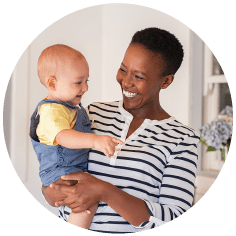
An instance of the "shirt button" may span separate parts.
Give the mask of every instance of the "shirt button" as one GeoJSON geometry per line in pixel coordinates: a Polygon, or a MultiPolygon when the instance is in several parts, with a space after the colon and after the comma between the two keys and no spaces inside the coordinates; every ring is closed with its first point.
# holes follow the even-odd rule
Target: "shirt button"
{"type": "Polygon", "coordinates": [[[121,149],[120,148],[116,148],[116,151],[120,151],[121,149]]]}

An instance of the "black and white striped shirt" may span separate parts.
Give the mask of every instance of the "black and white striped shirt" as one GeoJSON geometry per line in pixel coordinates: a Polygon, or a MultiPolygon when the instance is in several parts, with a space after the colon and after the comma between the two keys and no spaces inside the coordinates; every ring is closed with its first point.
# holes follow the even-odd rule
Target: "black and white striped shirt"
{"type": "Polygon", "coordinates": [[[93,149],[90,151],[89,162],[89,172],[96,177],[112,184],[126,192],[145,201],[151,216],[148,222],[143,222],[139,227],[135,227],[129,223],[104,202],[100,202],[99,206],[91,224],[90,229],[95,231],[111,233],[120,233],[137,232],[143,229],[152,228],[174,219],[190,208],[192,204],[193,198],[197,164],[197,145],[199,141],[199,135],[192,129],[179,122],[173,117],[161,121],[146,119],[138,129],[126,139],[126,136],[133,117],[123,107],[123,101],[118,102],[106,103],[93,103],[88,107],[89,119],[94,121],[92,128],[92,132],[99,135],[108,135],[116,137],[124,141],[124,145],[120,145],[113,158],[108,158],[100,151],[93,149]]]}

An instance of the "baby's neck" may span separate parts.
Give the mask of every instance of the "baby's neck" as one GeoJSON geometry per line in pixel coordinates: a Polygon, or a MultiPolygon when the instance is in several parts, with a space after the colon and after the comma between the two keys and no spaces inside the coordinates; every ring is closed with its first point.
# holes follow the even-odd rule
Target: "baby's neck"
{"type": "Polygon", "coordinates": [[[54,101],[61,102],[61,100],[49,93],[47,97],[47,99],[56,100],[54,101]]]}

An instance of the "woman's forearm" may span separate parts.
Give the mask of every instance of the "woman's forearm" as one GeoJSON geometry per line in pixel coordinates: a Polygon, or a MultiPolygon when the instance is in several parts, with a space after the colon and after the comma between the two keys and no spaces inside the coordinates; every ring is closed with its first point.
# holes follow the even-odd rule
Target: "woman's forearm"
{"type": "Polygon", "coordinates": [[[142,223],[149,220],[150,216],[148,210],[144,201],[129,194],[121,190],[115,186],[105,181],[99,179],[90,174],[83,172],[76,172],[61,177],[62,179],[67,180],[76,180],[79,182],[77,184],[71,187],[61,185],[60,189],[61,193],[67,194],[68,196],[65,200],[56,202],[56,206],[63,206],[65,205],[72,209],[73,212],[78,213],[84,211],[99,201],[102,201],[106,203],[115,211],[131,224],[135,226],[139,226],[142,223]]]}
{"type": "Polygon", "coordinates": [[[125,192],[121,190],[113,185],[109,183],[105,182],[104,185],[103,189],[103,193],[100,200],[106,203],[127,221],[131,224],[135,226],[139,226],[142,223],[149,220],[150,216],[148,210],[144,201],[125,192]]]}

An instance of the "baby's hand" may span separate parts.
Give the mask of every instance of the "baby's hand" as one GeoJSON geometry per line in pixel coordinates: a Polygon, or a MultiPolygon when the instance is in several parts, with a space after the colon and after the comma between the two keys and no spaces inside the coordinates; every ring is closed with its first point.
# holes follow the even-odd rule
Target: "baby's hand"
{"type": "Polygon", "coordinates": [[[111,137],[107,135],[96,135],[94,142],[94,147],[99,150],[103,152],[104,152],[105,155],[110,158],[110,157],[114,155],[115,149],[115,148],[119,143],[123,144],[123,141],[120,140],[114,137],[111,137]]]}

